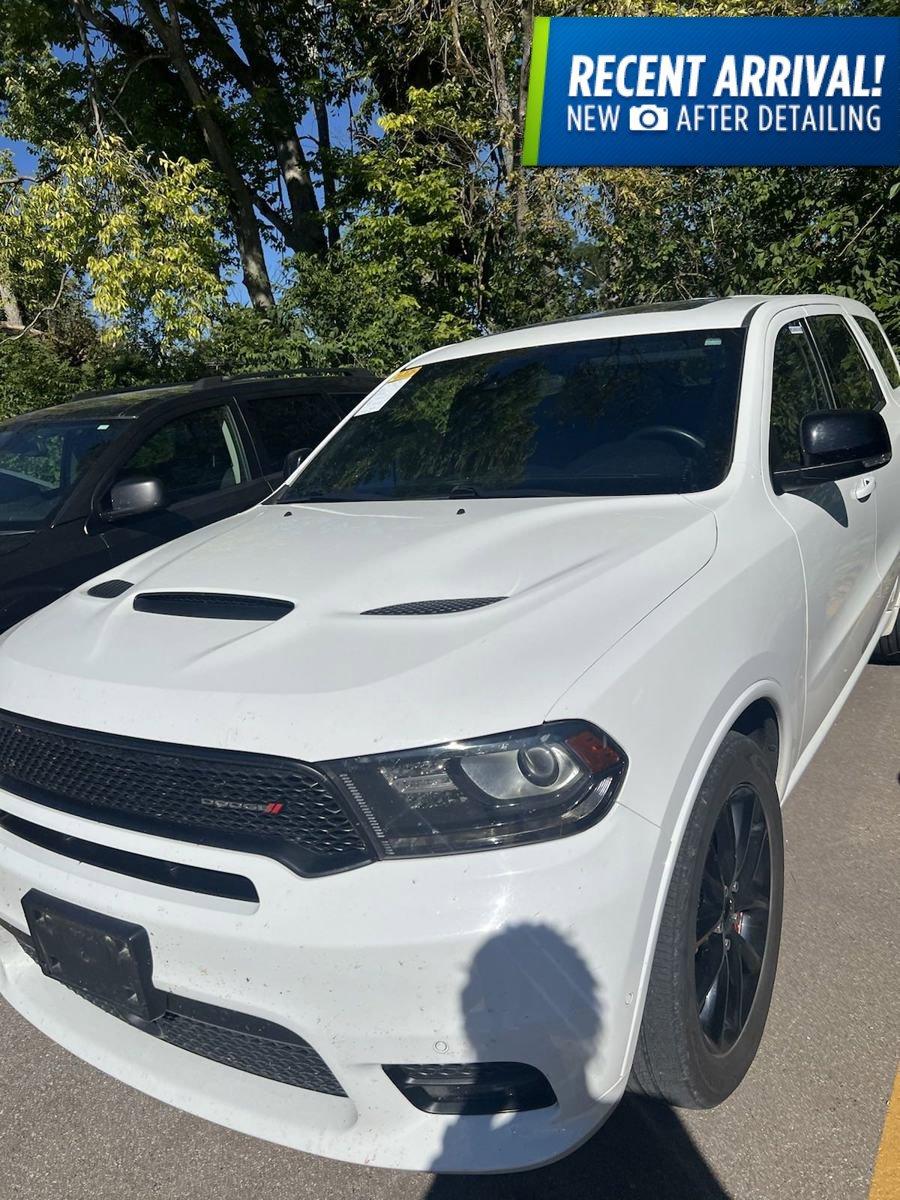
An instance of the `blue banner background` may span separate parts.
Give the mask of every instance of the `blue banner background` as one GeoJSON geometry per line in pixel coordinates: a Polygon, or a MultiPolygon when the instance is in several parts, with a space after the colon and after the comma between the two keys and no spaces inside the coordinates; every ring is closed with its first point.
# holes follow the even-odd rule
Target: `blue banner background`
{"type": "MultiPolygon", "coordinates": [[[[697,18],[550,18],[537,163],[541,165],[572,166],[607,165],[892,165],[900,162],[900,18],[697,18]],[[885,55],[880,98],[809,96],[805,90],[795,97],[712,96],[723,58],[729,53],[738,56],[738,77],[743,55],[850,55],[852,80],[854,55],[870,55],[866,83],[872,84],[874,55],[885,55]],[[696,97],[569,97],[572,55],[705,54],[696,97]],[[841,132],[762,132],[756,127],[760,105],[797,105],[830,106],[839,121],[839,110],[858,105],[879,107],[881,131],[841,132]],[[681,105],[744,105],[749,110],[747,132],[713,132],[708,125],[699,131],[675,130],[681,105]],[[616,132],[567,131],[568,105],[620,105],[616,132]],[[633,105],[651,105],[668,110],[668,131],[629,129],[629,111],[633,105]]],[[[642,120],[659,123],[655,114],[646,113],[642,120]]]]}

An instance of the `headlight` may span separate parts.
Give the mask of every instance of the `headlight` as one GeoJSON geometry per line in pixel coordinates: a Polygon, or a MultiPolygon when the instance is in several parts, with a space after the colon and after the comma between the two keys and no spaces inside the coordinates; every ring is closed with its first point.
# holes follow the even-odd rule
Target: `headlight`
{"type": "Polygon", "coordinates": [[[599,819],[609,808],[623,777],[627,763],[624,753],[602,732],[582,722],[565,721],[505,734],[377,756],[355,758],[320,765],[338,780],[370,825],[386,856],[411,856],[472,851],[558,838],[574,833],[599,819]]]}

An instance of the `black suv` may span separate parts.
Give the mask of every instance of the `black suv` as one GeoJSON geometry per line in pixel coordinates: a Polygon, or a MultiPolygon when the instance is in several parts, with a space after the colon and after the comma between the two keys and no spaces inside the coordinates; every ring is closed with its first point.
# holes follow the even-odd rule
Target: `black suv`
{"type": "Polygon", "coordinates": [[[329,376],[209,378],[188,384],[83,396],[63,405],[26,414],[0,424],[0,632],[87,579],[175,537],[245,509],[265,498],[299,460],[298,451],[314,447],[379,380],[365,371],[348,371],[329,376]]]}

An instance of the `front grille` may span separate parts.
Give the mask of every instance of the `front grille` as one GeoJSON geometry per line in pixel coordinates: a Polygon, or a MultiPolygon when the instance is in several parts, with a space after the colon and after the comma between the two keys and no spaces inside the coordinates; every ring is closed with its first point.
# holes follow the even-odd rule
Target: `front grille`
{"type": "Polygon", "coordinates": [[[326,874],[371,862],[374,856],[358,821],[326,777],[305,764],[288,759],[151,742],[66,727],[0,712],[0,787],[40,803],[108,823],[175,838],[269,855],[303,875],[326,874]]]}
{"type": "Polygon", "coordinates": [[[0,810],[0,827],[17,837],[62,856],[106,870],[166,886],[203,894],[258,903],[258,893],[250,879],[230,873],[150,857],[87,841],[28,821],[0,810]]]}
{"type": "Polygon", "coordinates": [[[167,1012],[160,1021],[160,1036],[162,1040],[189,1052],[245,1072],[304,1089],[337,1096],[346,1094],[328,1067],[315,1050],[307,1042],[278,1040],[206,1023],[177,1013],[167,1012]]]}
{"type": "MultiPolygon", "coordinates": [[[[161,1019],[136,1026],[145,1032],[186,1051],[244,1072],[315,1092],[343,1097],[347,1094],[320,1055],[304,1039],[275,1023],[170,994],[166,998],[166,1010],[161,1019]]],[[[71,991],[117,1019],[128,1020],[113,1004],[74,987],[70,987],[71,991]]],[[[0,925],[16,938],[21,948],[37,963],[38,957],[29,935],[1,921],[0,925]]]]}

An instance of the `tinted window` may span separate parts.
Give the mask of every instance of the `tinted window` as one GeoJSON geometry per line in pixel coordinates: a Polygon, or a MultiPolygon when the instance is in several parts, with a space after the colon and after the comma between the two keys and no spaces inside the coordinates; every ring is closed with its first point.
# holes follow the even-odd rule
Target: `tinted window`
{"type": "Polygon", "coordinates": [[[129,421],[54,421],[49,419],[45,424],[32,422],[0,428],[0,527],[30,527],[49,519],[109,442],[130,425],[129,421]]]}
{"type": "Polygon", "coordinates": [[[264,473],[280,472],[287,454],[294,450],[315,447],[362,398],[361,394],[357,396],[334,396],[314,394],[259,397],[246,403],[258,435],[258,447],[264,473]]]}
{"type": "Polygon", "coordinates": [[[247,477],[238,440],[225,407],[217,407],[190,413],[171,421],[152,434],[119,472],[120,479],[136,474],[147,474],[158,478],[164,485],[167,500],[173,502],[225,490],[245,481],[247,477]]]}
{"type": "Polygon", "coordinates": [[[846,320],[837,313],[811,317],[809,323],[830,380],[838,408],[859,409],[877,409],[884,403],[883,395],[846,320]]]}
{"type": "Polygon", "coordinates": [[[443,498],[453,493],[466,496],[671,493],[700,490],[722,481],[730,461],[744,333],[739,329],[712,329],[531,346],[506,352],[472,355],[429,364],[411,372],[387,401],[355,416],[301,472],[282,502],[328,497],[337,500],[443,498]]]}
{"type": "Polygon", "coordinates": [[[800,448],[799,431],[802,417],[811,412],[831,407],[809,338],[802,323],[794,322],[783,327],[777,335],[773,354],[771,415],[770,420],[770,459],[772,470],[800,464],[800,448]]]}
{"type": "Polygon", "coordinates": [[[880,325],[875,321],[869,318],[857,316],[856,321],[861,329],[879,361],[892,387],[900,387],[900,371],[895,360],[885,334],[880,325]]]}

